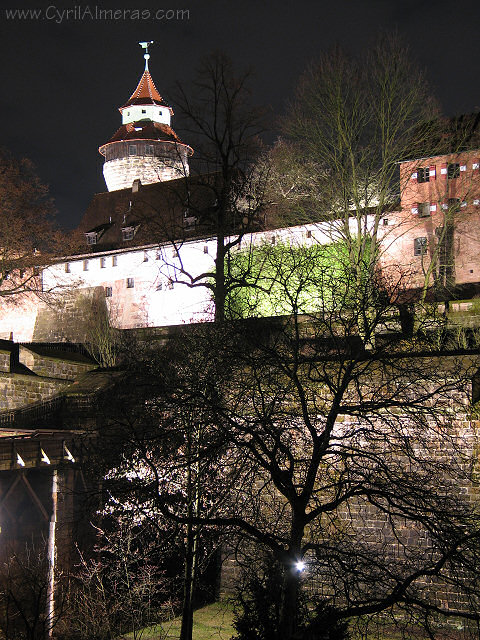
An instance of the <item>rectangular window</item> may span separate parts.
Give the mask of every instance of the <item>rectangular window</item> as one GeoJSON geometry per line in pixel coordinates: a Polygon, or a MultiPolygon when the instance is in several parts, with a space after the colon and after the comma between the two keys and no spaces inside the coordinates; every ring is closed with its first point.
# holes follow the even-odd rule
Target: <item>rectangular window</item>
{"type": "Polygon", "coordinates": [[[455,179],[459,177],[460,175],[460,164],[458,163],[449,163],[447,169],[447,175],[448,179],[455,179]]]}
{"type": "Polygon", "coordinates": [[[133,239],[135,234],[135,228],[133,227],[126,227],[122,229],[122,239],[123,241],[127,241],[133,239]]]}
{"type": "Polygon", "coordinates": [[[100,260],[100,268],[105,268],[106,266],[106,259],[105,257],[101,257],[100,260]]]}
{"type": "Polygon", "coordinates": [[[136,155],[137,151],[137,149],[136,145],[129,145],[128,150],[128,154],[131,155],[136,155]]]}
{"type": "Polygon", "coordinates": [[[388,226],[389,222],[388,218],[383,218],[383,226],[388,226]]]}
{"type": "Polygon", "coordinates": [[[150,144],[146,144],[145,149],[145,154],[148,155],[153,156],[154,152],[154,146],[150,144]]]}
{"type": "Polygon", "coordinates": [[[89,259],[88,261],[87,259],[83,261],[83,271],[88,271],[89,267],[89,259]]]}
{"type": "Polygon", "coordinates": [[[66,273],[70,273],[71,271],[70,263],[66,263],[65,266],[65,271],[66,273]]]}
{"type": "Polygon", "coordinates": [[[105,288],[105,297],[112,297],[112,287],[108,286],[106,287],[105,288]]]}
{"type": "Polygon", "coordinates": [[[142,114],[146,114],[146,109],[143,109],[141,110],[142,114]]]}
{"type": "Polygon", "coordinates": [[[90,245],[95,245],[97,242],[97,234],[95,233],[90,233],[86,235],[87,239],[87,244],[90,245]]]}
{"type": "Polygon", "coordinates": [[[453,212],[457,212],[460,208],[460,199],[456,198],[449,198],[448,201],[448,209],[453,212]]]}
{"type": "Polygon", "coordinates": [[[127,279],[126,284],[127,288],[134,288],[134,278],[130,278],[132,277],[128,278],[127,279]]]}
{"type": "Polygon", "coordinates": [[[309,230],[307,232],[307,238],[311,238],[312,236],[312,232],[313,231],[309,230]]]}
{"type": "Polygon", "coordinates": [[[430,203],[428,202],[421,202],[423,203],[418,203],[418,216],[421,217],[426,217],[430,216],[430,203]]]}
{"type": "Polygon", "coordinates": [[[208,254],[208,245],[204,245],[203,249],[203,253],[206,254],[208,254]]]}
{"type": "Polygon", "coordinates": [[[117,256],[112,256],[112,265],[113,267],[117,266],[118,262],[117,256]]]}
{"type": "Polygon", "coordinates": [[[414,239],[414,255],[416,256],[420,256],[425,255],[427,248],[427,238],[425,237],[419,237],[414,239]]]}
{"type": "Polygon", "coordinates": [[[430,168],[428,167],[417,168],[417,180],[420,184],[421,183],[429,182],[430,168]]]}

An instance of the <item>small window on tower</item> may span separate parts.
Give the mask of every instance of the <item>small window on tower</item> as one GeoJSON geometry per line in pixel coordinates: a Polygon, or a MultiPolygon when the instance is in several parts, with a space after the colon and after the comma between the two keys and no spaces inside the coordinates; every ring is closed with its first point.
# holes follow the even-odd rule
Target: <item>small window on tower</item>
{"type": "Polygon", "coordinates": [[[134,278],[130,278],[132,277],[128,278],[126,284],[127,288],[134,288],[134,278]]]}
{"type": "Polygon", "coordinates": [[[419,237],[414,239],[414,255],[417,256],[421,256],[425,255],[427,248],[427,238],[425,237],[419,237]]]}
{"type": "Polygon", "coordinates": [[[418,203],[418,216],[421,217],[429,217],[430,215],[430,203],[428,202],[421,202],[423,203],[418,203]]]}
{"type": "Polygon", "coordinates": [[[447,169],[447,175],[449,179],[454,179],[459,177],[460,175],[460,164],[458,163],[449,163],[447,169]]]}
{"type": "Polygon", "coordinates": [[[429,182],[429,167],[423,167],[417,169],[417,180],[420,184],[421,183],[429,182]]]}
{"type": "Polygon", "coordinates": [[[112,297],[112,287],[107,286],[106,288],[105,286],[105,297],[112,297]]]}

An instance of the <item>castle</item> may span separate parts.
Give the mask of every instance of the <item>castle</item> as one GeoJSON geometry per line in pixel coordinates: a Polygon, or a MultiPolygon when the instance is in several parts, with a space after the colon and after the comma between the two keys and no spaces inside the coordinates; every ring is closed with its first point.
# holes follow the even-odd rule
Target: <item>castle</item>
{"type": "MultiPolygon", "coordinates": [[[[70,350],[67,343],[79,341],[77,320],[83,313],[78,301],[96,299],[107,307],[111,323],[118,329],[147,329],[163,331],[165,327],[213,320],[213,304],[206,288],[193,288],[181,283],[183,272],[194,278],[214,271],[217,245],[214,230],[203,224],[193,211],[207,210],[215,205],[205,183],[190,175],[189,161],[195,151],[179,138],[171,126],[172,110],[157,91],[148,67],[149,55],[146,45],[145,69],[135,90],[121,109],[122,126],[99,150],[104,157],[104,175],[108,191],[94,195],[80,225],[84,240],[84,251],[60,258],[43,269],[40,276],[45,297],[25,293],[16,305],[0,308],[0,387],[4,395],[0,409],[3,501],[3,509],[10,509],[5,534],[13,540],[23,525],[31,533],[39,519],[47,528],[50,545],[59,544],[54,524],[62,521],[65,552],[73,530],[73,507],[65,497],[81,480],[75,462],[82,455],[75,431],[85,426],[80,413],[90,396],[106,383],[99,373],[91,373],[96,365],[85,355],[70,350]],[[22,523],[15,520],[13,500],[35,506],[36,513],[22,523]],[[196,204],[186,208],[186,197],[196,204]],[[58,482],[66,489],[59,491],[58,482]]],[[[474,299],[480,288],[480,150],[463,149],[433,157],[401,161],[399,171],[401,188],[398,206],[388,208],[381,217],[378,232],[381,249],[380,268],[387,272],[393,265],[408,275],[409,289],[420,292],[427,282],[457,299],[451,304],[453,312],[477,312],[474,299]]],[[[335,239],[332,221],[312,221],[305,224],[250,230],[242,239],[241,247],[281,243],[297,246],[327,245],[335,239]]]]}

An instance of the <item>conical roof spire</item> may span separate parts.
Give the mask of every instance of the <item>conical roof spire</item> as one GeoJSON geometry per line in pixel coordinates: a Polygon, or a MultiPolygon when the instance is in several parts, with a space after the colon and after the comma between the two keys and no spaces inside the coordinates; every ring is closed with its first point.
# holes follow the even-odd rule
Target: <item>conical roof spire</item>
{"type": "Polygon", "coordinates": [[[153,40],[148,42],[141,42],[139,43],[145,51],[144,57],[145,61],[145,69],[135,90],[132,94],[129,99],[120,109],[120,110],[133,105],[159,105],[168,106],[163,100],[156,87],[153,80],[148,67],[148,61],[150,57],[148,50],[149,45],[153,44],[153,40]]]}

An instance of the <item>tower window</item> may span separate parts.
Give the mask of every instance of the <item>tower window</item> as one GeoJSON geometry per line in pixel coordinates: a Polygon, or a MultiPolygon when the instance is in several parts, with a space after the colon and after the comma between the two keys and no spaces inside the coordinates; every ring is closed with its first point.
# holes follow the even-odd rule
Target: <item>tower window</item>
{"type": "Polygon", "coordinates": [[[460,167],[459,163],[449,163],[447,169],[447,173],[448,179],[454,179],[459,177],[460,175],[460,167]]]}
{"type": "Polygon", "coordinates": [[[430,174],[430,168],[428,167],[422,167],[417,169],[417,179],[418,183],[422,183],[429,182],[430,174]]]}
{"type": "Polygon", "coordinates": [[[428,202],[421,202],[423,203],[418,203],[418,216],[421,217],[426,217],[430,216],[430,203],[428,202]]]}
{"type": "Polygon", "coordinates": [[[134,288],[134,278],[130,277],[128,278],[127,279],[126,284],[127,288],[134,288]]]}
{"type": "Polygon", "coordinates": [[[129,145],[128,150],[129,155],[136,155],[137,151],[137,146],[135,145],[129,145]]]}
{"type": "Polygon", "coordinates": [[[112,292],[113,294],[112,287],[108,286],[106,287],[105,288],[105,297],[112,297],[112,292]]]}
{"type": "Polygon", "coordinates": [[[206,254],[208,254],[208,245],[204,245],[203,249],[203,253],[206,254]]]}
{"type": "Polygon", "coordinates": [[[414,255],[416,256],[420,256],[425,255],[427,247],[427,238],[425,237],[419,237],[414,239],[414,255]]]}
{"type": "Polygon", "coordinates": [[[123,241],[127,241],[133,239],[135,234],[135,227],[126,227],[122,228],[122,239],[123,241]]]}

